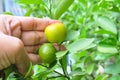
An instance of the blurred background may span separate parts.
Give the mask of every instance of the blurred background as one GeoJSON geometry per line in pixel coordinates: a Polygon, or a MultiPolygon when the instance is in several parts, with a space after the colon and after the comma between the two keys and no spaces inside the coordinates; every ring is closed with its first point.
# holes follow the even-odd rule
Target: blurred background
{"type": "Polygon", "coordinates": [[[15,0],[0,0],[0,14],[3,14],[4,12],[7,13],[12,13],[14,15],[19,16],[23,16],[23,15],[25,12],[25,10],[21,9],[19,5],[16,3],[15,4],[15,0]]]}

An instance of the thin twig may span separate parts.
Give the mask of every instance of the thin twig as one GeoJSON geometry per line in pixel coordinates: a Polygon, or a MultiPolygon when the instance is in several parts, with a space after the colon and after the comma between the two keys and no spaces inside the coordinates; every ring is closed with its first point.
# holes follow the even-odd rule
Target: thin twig
{"type": "Polygon", "coordinates": [[[65,71],[62,65],[62,62],[60,61],[61,66],[65,77],[69,80],[70,80],[70,79],[67,72],[65,71]]]}
{"type": "Polygon", "coordinates": [[[65,76],[63,74],[55,70],[54,71],[54,72],[62,76],[65,76]]]}
{"type": "MultiPolygon", "coordinates": [[[[62,76],[65,76],[63,74],[55,70],[52,71],[62,76]]],[[[50,68],[44,65],[40,64],[38,65],[40,65],[48,69],[50,68]]]]}

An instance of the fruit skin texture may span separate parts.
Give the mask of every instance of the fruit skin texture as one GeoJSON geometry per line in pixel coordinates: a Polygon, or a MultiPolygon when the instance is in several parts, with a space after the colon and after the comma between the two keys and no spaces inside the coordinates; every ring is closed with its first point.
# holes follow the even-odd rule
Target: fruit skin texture
{"type": "Polygon", "coordinates": [[[54,43],[59,43],[65,40],[66,36],[66,29],[63,24],[59,22],[60,23],[55,23],[47,26],[45,30],[45,35],[48,41],[54,43]]]}
{"type": "Polygon", "coordinates": [[[43,63],[47,63],[50,64],[56,60],[56,55],[55,54],[57,51],[55,47],[50,43],[46,43],[42,45],[39,49],[39,53],[40,59],[41,59],[43,63]]]}

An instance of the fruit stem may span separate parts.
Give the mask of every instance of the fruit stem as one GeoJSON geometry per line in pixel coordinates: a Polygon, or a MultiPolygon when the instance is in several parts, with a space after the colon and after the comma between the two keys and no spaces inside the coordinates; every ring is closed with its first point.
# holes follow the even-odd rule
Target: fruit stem
{"type": "MultiPolygon", "coordinates": [[[[69,80],[70,80],[70,77],[68,76],[68,72],[64,69],[62,65],[62,61],[60,59],[59,63],[60,62],[64,75],[64,77],[65,77],[69,80]]],[[[61,50],[61,46],[62,42],[61,43],[57,43],[57,44],[59,48],[59,52],[61,50]]]]}
{"type": "Polygon", "coordinates": [[[57,50],[60,51],[61,50],[61,46],[62,42],[61,43],[57,43],[59,49],[57,50]]]}
{"type": "MultiPolygon", "coordinates": [[[[55,70],[53,70],[53,71],[61,76],[65,76],[59,72],[55,70]]],[[[40,65],[48,69],[50,68],[42,64],[38,64],[40,65]]]]}
{"type": "Polygon", "coordinates": [[[60,62],[64,75],[68,80],[70,80],[68,73],[64,68],[62,65],[62,61],[60,59],[59,63],[60,62]]]}

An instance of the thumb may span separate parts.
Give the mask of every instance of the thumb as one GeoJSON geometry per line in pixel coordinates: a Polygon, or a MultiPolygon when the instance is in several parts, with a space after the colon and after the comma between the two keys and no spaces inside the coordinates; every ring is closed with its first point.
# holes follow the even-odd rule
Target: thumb
{"type": "MultiPolygon", "coordinates": [[[[30,60],[27,54],[27,53],[24,48],[24,47],[21,46],[21,48],[20,46],[18,51],[17,49],[17,54],[15,56],[15,65],[17,66],[18,70],[22,75],[26,75],[26,74],[28,71],[30,67],[30,63],[31,65],[30,60]]],[[[32,71],[31,74],[33,73],[32,71]]]]}

